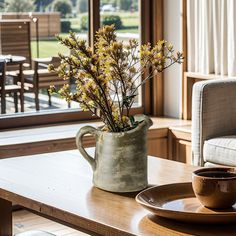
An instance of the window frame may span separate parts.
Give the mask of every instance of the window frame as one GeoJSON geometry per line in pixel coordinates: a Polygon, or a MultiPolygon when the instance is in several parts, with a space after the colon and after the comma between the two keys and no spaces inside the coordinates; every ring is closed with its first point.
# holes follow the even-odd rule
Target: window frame
{"type": "MultiPolygon", "coordinates": [[[[0,129],[6,129],[40,125],[45,125],[80,121],[98,119],[88,112],[78,111],[77,109],[59,110],[55,111],[48,111],[27,113],[21,114],[14,114],[4,115],[0,117],[0,129]]],[[[163,0],[139,0],[140,12],[140,31],[141,43],[152,42],[162,38],[162,20],[160,20],[159,26],[155,20],[163,18],[163,14],[160,14],[160,9],[162,11],[163,4],[163,0]]],[[[152,81],[148,81],[142,88],[142,107],[135,107],[131,109],[131,114],[143,113],[147,115],[154,114],[162,115],[163,99],[161,98],[163,95],[158,96],[158,102],[151,98],[156,95],[156,91],[162,91],[163,89],[162,75],[159,75],[158,81],[161,81],[157,84],[152,81]],[[159,112],[154,111],[160,107],[159,112]]],[[[90,47],[94,45],[94,40],[95,33],[100,26],[100,0],[88,0],[89,5],[88,9],[89,19],[89,41],[90,47]]]]}

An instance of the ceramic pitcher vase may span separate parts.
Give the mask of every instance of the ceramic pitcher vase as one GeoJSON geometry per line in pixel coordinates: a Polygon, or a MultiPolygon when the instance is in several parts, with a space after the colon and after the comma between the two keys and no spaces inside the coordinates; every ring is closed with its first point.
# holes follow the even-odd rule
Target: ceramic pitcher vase
{"type": "Polygon", "coordinates": [[[129,131],[114,133],[100,130],[90,126],[86,126],[80,129],[76,136],[76,144],[83,157],[89,162],[93,170],[93,184],[97,187],[101,189],[113,192],[133,192],[141,190],[147,187],[147,130],[153,124],[150,118],[144,115],[137,115],[134,120],[141,121],[137,127],[129,131]],[[86,152],[82,144],[82,137],[87,134],[95,136],[96,141],[95,156],[93,157],[86,152]]]}

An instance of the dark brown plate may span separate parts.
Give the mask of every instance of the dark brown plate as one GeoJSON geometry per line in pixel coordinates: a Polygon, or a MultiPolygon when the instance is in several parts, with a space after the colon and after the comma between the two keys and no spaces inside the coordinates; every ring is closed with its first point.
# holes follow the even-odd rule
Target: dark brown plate
{"type": "Polygon", "coordinates": [[[153,187],[142,191],[136,197],[136,201],[144,207],[153,213],[159,216],[180,221],[186,222],[211,224],[226,223],[236,222],[236,203],[232,208],[218,210],[214,209],[210,209],[203,206],[198,200],[195,196],[192,187],[192,183],[178,183],[176,184],[171,184],[153,187]]]}

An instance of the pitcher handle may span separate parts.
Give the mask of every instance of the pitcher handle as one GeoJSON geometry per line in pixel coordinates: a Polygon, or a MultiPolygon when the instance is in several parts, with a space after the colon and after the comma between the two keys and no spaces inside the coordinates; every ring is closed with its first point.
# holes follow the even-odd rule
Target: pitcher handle
{"type": "Polygon", "coordinates": [[[78,149],[84,158],[88,161],[94,171],[95,170],[96,166],[95,158],[92,157],[87,153],[82,144],[82,139],[84,135],[89,134],[93,135],[94,136],[96,135],[96,131],[97,131],[94,127],[90,126],[83,126],[78,132],[76,136],[76,144],[78,149]]]}

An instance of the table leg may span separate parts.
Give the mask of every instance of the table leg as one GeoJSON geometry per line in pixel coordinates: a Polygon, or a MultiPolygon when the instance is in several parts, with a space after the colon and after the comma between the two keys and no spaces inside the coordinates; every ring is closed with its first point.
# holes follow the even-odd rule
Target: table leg
{"type": "Polygon", "coordinates": [[[0,198],[0,235],[3,236],[12,236],[12,204],[11,202],[0,198]]]}
{"type": "Polygon", "coordinates": [[[1,114],[5,114],[6,112],[6,96],[5,98],[6,94],[5,95],[4,91],[2,91],[1,96],[1,114]]]}
{"type": "Polygon", "coordinates": [[[20,99],[21,105],[21,112],[24,112],[24,82],[23,67],[23,63],[20,63],[19,66],[19,74],[21,85],[20,99]]]}
{"type": "Polygon", "coordinates": [[[15,112],[18,112],[18,95],[16,91],[14,94],[14,102],[15,108],[15,112]]]}

